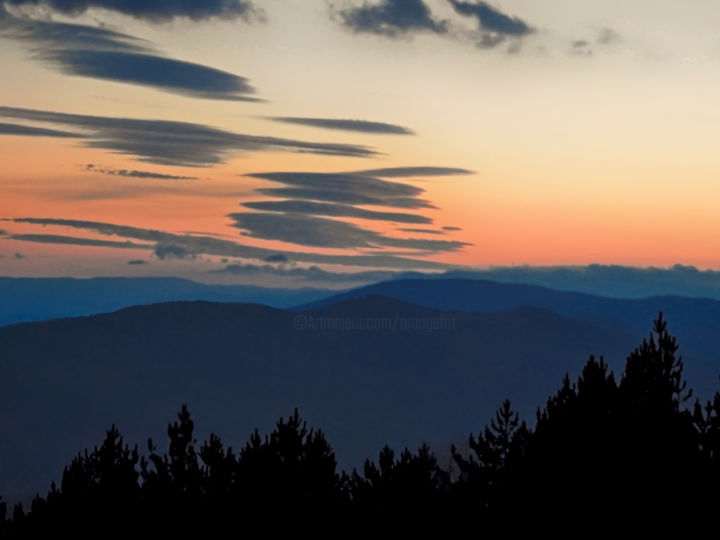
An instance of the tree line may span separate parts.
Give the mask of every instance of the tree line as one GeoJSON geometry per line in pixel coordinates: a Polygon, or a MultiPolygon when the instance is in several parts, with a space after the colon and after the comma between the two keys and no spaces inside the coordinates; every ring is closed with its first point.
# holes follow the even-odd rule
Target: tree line
{"type": "Polygon", "coordinates": [[[710,522],[719,506],[720,452],[720,392],[707,402],[694,401],[685,381],[677,344],[660,313],[648,338],[628,355],[623,372],[617,379],[602,358],[590,357],[575,382],[566,375],[560,388],[538,409],[533,428],[520,419],[507,399],[484,429],[468,438],[466,449],[452,448],[450,466],[442,466],[428,446],[397,452],[387,446],[359,470],[339,471],[334,453],[323,432],[307,426],[298,413],[279,420],[271,433],[263,436],[256,430],[238,453],[225,446],[216,434],[200,444],[195,440],[193,419],[185,405],[168,428],[168,449],[161,453],[151,440],[145,455],[126,443],[113,425],[100,445],[78,454],[64,470],[59,486],[53,483],[45,496],[37,495],[27,510],[18,504],[10,513],[0,498],[0,538],[32,538],[63,532],[77,537],[157,535],[185,537],[232,532],[239,537],[253,527],[286,532],[303,530],[317,536],[346,531],[371,533],[388,526],[417,531],[490,524],[516,530],[529,522],[559,527],[571,517],[606,525],[622,520],[656,523],[660,520],[710,522]]]}

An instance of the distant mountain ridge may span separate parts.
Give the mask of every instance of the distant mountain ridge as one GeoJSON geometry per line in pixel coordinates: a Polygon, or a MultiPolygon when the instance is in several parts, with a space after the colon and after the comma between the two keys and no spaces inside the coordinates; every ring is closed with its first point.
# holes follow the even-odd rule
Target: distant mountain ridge
{"type": "Polygon", "coordinates": [[[221,302],[236,302],[259,303],[282,308],[315,300],[334,293],[328,290],[306,288],[298,289],[277,289],[243,285],[208,285],[180,278],[164,277],[127,278],[121,277],[80,279],[70,278],[16,278],[0,277],[0,325],[108,312],[131,306],[173,301],[198,300],[221,302]]]}

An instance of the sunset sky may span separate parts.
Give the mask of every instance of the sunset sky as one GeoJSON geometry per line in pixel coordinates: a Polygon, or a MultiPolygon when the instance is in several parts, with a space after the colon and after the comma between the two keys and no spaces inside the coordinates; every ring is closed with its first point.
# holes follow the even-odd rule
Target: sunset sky
{"type": "Polygon", "coordinates": [[[720,32],[720,11],[716,0],[603,0],[504,0],[488,3],[472,0],[161,0],[0,0],[0,276],[179,276],[209,282],[315,286],[340,273],[411,270],[429,271],[495,265],[579,265],[599,263],[645,266],[690,265],[720,269],[720,32]]]}

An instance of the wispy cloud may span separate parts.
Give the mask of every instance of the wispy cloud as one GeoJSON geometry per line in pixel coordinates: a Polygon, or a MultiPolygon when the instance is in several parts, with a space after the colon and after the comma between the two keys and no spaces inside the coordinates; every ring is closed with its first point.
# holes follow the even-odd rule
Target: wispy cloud
{"type": "Polygon", "coordinates": [[[247,175],[290,186],[289,188],[260,188],[259,192],[271,195],[349,204],[374,205],[403,208],[428,208],[432,206],[429,202],[418,197],[423,193],[423,189],[408,184],[390,181],[364,174],[346,173],[284,172],[269,172],[265,173],[254,173],[247,175]]]}
{"type": "Polygon", "coordinates": [[[152,245],[135,243],[128,241],[123,242],[100,240],[62,235],[44,234],[15,234],[10,236],[10,239],[20,241],[48,244],[61,244],[66,245],[89,246],[117,248],[136,249],[145,249],[152,248],[152,245]]]}
{"type": "Polygon", "coordinates": [[[608,27],[602,27],[598,32],[596,40],[599,44],[607,45],[617,43],[623,41],[622,35],[612,28],[608,27]]]}
{"type": "Polygon", "coordinates": [[[249,19],[262,13],[249,0],[4,0],[6,5],[15,6],[43,6],[63,14],[73,16],[82,14],[91,9],[100,9],[113,11],[151,22],[166,22],[176,18],[185,18],[197,21],[209,19],[249,19]]]}
{"type": "Polygon", "coordinates": [[[121,169],[98,166],[94,164],[86,164],[83,168],[85,171],[98,173],[106,175],[115,176],[134,178],[170,180],[194,180],[198,177],[188,176],[184,176],[165,174],[146,171],[121,169]]]}
{"type": "Polygon", "coordinates": [[[521,38],[529,35],[535,31],[531,26],[520,18],[507,15],[498,9],[483,1],[477,1],[469,2],[457,0],[448,0],[456,12],[464,16],[473,17],[476,21],[479,37],[476,43],[479,48],[491,48],[497,46],[508,38],[521,38]]]}
{"type": "Polygon", "coordinates": [[[146,120],[70,114],[32,109],[6,107],[0,106],[0,117],[13,118],[27,121],[60,125],[80,130],[83,145],[90,147],[106,149],[116,153],[136,156],[142,161],[163,165],[190,166],[206,166],[224,162],[233,151],[283,150],[340,156],[367,157],[377,153],[365,146],[334,143],[317,143],[297,140],[239,134],[199,124],[162,120],[146,120]]]}
{"type": "Polygon", "coordinates": [[[377,4],[371,4],[365,1],[360,7],[348,7],[338,11],[342,23],[350,30],[360,33],[369,33],[391,37],[395,37],[416,32],[429,32],[441,34],[447,32],[446,22],[435,19],[430,10],[423,0],[382,0],[377,4]]]}
{"type": "Polygon", "coordinates": [[[258,201],[242,203],[245,207],[256,210],[317,215],[335,217],[348,217],[364,219],[390,221],[406,223],[432,223],[431,219],[423,215],[393,212],[370,211],[350,205],[301,200],[283,200],[279,201],[258,201]]]}
{"type": "Polygon", "coordinates": [[[41,128],[30,126],[7,123],[0,123],[0,134],[7,135],[27,136],[36,137],[47,137],[70,138],[82,138],[83,134],[46,128],[41,128]]]}
{"type": "MultiPolygon", "coordinates": [[[[104,235],[151,242],[151,246],[142,248],[154,250],[159,244],[166,247],[170,245],[181,246],[189,255],[212,255],[224,257],[233,257],[263,261],[267,257],[278,255],[277,250],[246,245],[228,240],[206,236],[184,235],[155,230],[102,222],[56,218],[28,218],[13,218],[13,222],[46,226],[67,227],[80,230],[91,231],[104,235]]],[[[458,266],[420,259],[414,257],[383,254],[326,255],[313,252],[288,251],[284,254],[292,261],[319,264],[380,268],[413,269],[445,269],[458,266]]],[[[63,237],[59,235],[53,235],[52,243],[64,243],[73,244],[77,237],[63,237]]],[[[41,242],[40,235],[32,235],[30,239],[24,234],[22,240],[41,242]]],[[[107,247],[125,247],[120,245],[107,247]]]]}
{"type": "MultiPolygon", "coordinates": [[[[19,17],[9,13],[0,3],[0,37],[17,40],[28,44],[34,58],[61,73],[151,87],[156,89],[197,98],[242,101],[258,101],[254,89],[246,78],[207,66],[170,58],[156,52],[144,41],[123,33],[99,27],[19,17]]],[[[152,5],[156,2],[135,2],[134,4],[152,5]]]]}
{"type": "Polygon", "coordinates": [[[440,231],[431,229],[413,228],[399,228],[396,230],[407,232],[425,234],[437,235],[441,235],[445,234],[444,231],[440,231]]]}
{"type": "Polygon", "coordinates": [[[393,124],[381,122],[361,120],[296,117],[268,117],[268,119],[278,122],[328,129],[353,132],[380,134],[401,135],[413,135],[414,133],[409,129],[405,127],[393,124]]]}
{"type": "Polygon", "coordinates": [[[416,239],[391,237],[346,222],[314,216],[295,214],[258,213],[234,213],[229,215],[235,222],[235,226],[245,231],[246,235],[257,238],[282,241],[300,245],[330,248],[392,247],[428,251],[454,251],[470,244],[461,241],[416,239]]]}
{"type": "MultiPolygon", "coordinates": [[[[384,179],[374,174],[400,177],[422,175],[465,174],[471,172],[464,169],[431,167],[402,167],[343,173],[284,172],[253,173],[248,176],[283,184],[282,188],[258,188],[257,193],[278,197],[291,197],[287,200],[244,202],[243,206],[258,212],[244,212],[229,214],[246,236],[307,246],[348,249],[396,248],[414,250],[424,255],[446,251],[456,251],[470,244],[461,241],[421,238],[403,238],[380,233],[342,220],[327,218],[355,218],[397,223],[431,224],[433,219],[421,214],[373,210],[358,207],[368,205],[395,208],[431,208],[430,202],[420,197],[424,189],[410,184],[384,179]]],[[[396,229],[402,232],[442,235],[442,231],[427,229],[396,229]]]]}
{"type": "Polygon", "coordinates": [[[373,176],[389,178],[392,177],[410,177],[433,176],[442,176],[465,175],[473,174],[474,171],[460,168],[444,167],[418,166],[412,167],[399,167],[372,169],[354,171],[350,173],[368,176],[373,176]]]}

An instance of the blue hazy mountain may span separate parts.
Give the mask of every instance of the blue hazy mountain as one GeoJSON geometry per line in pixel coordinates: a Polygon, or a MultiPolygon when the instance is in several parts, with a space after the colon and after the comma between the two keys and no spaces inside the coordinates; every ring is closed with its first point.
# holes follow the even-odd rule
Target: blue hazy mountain
{"type": "Polygon", "coordinates": [[[133,307],[106,314],[0,327],[0,492],[7,498],[26,496],[46,489],[78,450],[97,444],[111,424],[116,424],[128,440],[142,445],[151,434],[161,449],[165,443],[164,430],[183,402],[187,403],[201,431],[200,440],[213,431],[236,449],[247,440],[254,426],[269,431],[277,418],[298,406],[304,418],[326,431],[343,467],[361,465],[363,458],[375,456],[382,445],[417,447],[423,440],[446,452],[450,442],[461,440],[484,426],[504,398],[509,397],[530,422],[536,408],[558,387],[565,372],[576,376],[590,354],[604,355],[617,370],[639,336],[531,307],[489,314],[442,311],[380,296],[371,296],[298,312],[251,304],[185,302],[133,307]]]}
{"type": "Polygon", "coordinates": [[[0,278],[0,325],[23,322],[108,312],[130,306],[172,301],[195,300],[226,302],[260,303],[280,308],[315,300],[330,295],[332,291],[317,289],[276,289],[242,285],[207,285],[179,278],[100,278],[84,279],[62,278],[0,278]]]}
{"type": "MultiPolygon", "coordinates": [[[[693,360],[691,371],[696,367],[720,359],[720,301],[710,299],[664,296],[635,299],[610,298],[574,292],[558,291],[535,285],[501,283],[476,279],[408,279],[379,283],[338,294],[305,306],[305,308],[318,307],[371,295],[380,295],[414,303],[435,309],[483,313],[489,313],[529,306],[534,306],[596,325],[619,330],[637,336],[642,335],[649,322],[662,311],[682,347],[681,352],[686,358],[693,360]]],[[[716,381],[715,375],[708,383],[697,375],[696,382],[706,389],[716,381]]]]}
{"type": "Polygon", "coordinates": [[[701,270],[691,266],[677,264],[668,268],[638,267],[593,264],[584,266],[535,266],[523,265],[507,267],[495,267],[479,270],[451,271],[436,276],[442,279],[453,278],[487,279],[491,281],[540,285],[551,288],[619,298],[639,298],[671,295],[678,296],[710,298],[720,300],[720,270],[701,270]]]}

